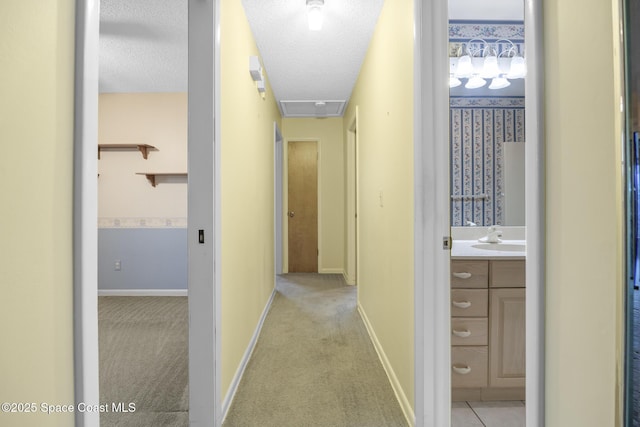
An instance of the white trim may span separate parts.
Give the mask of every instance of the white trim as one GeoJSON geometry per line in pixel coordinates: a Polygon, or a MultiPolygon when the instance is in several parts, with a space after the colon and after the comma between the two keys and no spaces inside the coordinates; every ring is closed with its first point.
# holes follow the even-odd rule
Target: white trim
{"type": "Polygon", "coordinates": [[[188,289],[98,289],[98,296],[188,296],[188,289]]]}
{"type": "Polygon", "coordinates": [[[392,387],[395,395],[401,407],[403,413],[410,427],[415,426],[415,415],[412,408],[412,402],[410,402],[405,393],[382,346],[379,341],[371,324],[362,306],[358,302],[357,308],[360,315],[378,356],[385,371],[392,387]]]}
{"type": "Polygon", "coordinates": [[[340,274],[344,275],[344,270],[341,268],[322,268],[320,269],[319,270],[319,274],[340,274]]]}
{"type": "Polygon", "coordinates": [[[274,298],[277,292],[275,288],[272,293],[264,308],[260,318],[248,345],[232,380],[227,393],[222,404],[222,423],[225,420],[236,393],[241,380],[254,350],[265,320],[270,309],[274,298]]]}
{"type": "Polygon", "coordinates": [[[543,40],[543,6],[541,0],[525,0],[525,49],[527,58],[528,72],[525,82],[526,160],[525,196],[527,255],[526,284],[526,425],[543,427],[545,424],[545,400],[544,396],[545,384],[545,266],[545,229],[544,158],[545,154],[544,143],[544,63],[543,40]]]}
{"type": "Polygon", "coordinates": [[[357,169],[358,119],[358,107],[356,104],[354,113],[348,122],[350,124],[346,130],[346,139],[344,142],[345,175],[344,180],[345,184],[344,189],[344,228],[345,232],[344,241],[344,259],[345,279],[348,284],[355,284],[357,280],[358,235],[357,230],[357,207],[358,203],[357,174],[357,169]]]}
{"type": "MultiPolygon", "coordinates": [[[[99,363],[98,340],[97,285],[97,265],[98,261],[97,238],[97,184],[98,98],[99,0],[76,0],[75,68],[74,131],[73,246],[74,371],[74,398],[76,404],[83,402],[90,405],[99,404],[99,363]]],[[[99,412],[77,412],[75,414],[75,425],[79,427],[99,425],[99,412]]]]}
{"type": "Polygon", "coordinates": [[[274,270],[276,275],[282,274],[283,270],[283,222],[284,218],[283,205],[283,138],[277,123],[274,120],[274,237],[275,241],[274,266],[274,270]]]}
{"type": "Polygon", "coordinates": [[[188,108],[189,112],[188,131],[188,251],[189,361],[189,425],[194,426],[221,426],[221,373],[220,357],[221,349],[219,328],[220,322],[220,257],[220,44],[220,0],[189,0],[188,27],[189,38],[188,73],[188,108]],[[198,230],[204,230],[204,243],[199,243],[198,230]]]}
{"type": "Polygon", "coordinates": [[[415,43],[414,48],[414,305],[415,321],[415,401],[416,423],[417,427],[449,427],[451,422],[450,353],[450,308],[449,272],[450,252],[442,249],[442,238],[449,235],[449,145],[441,143],[448,140],[449,104],[448,71],[448,19],[447,0],[436,0],[429,2],[414,0],[415,43]]]}
{"type": "Polygon", "coordinates": [[[349,277],[346,271],[346,270],[342,272],[342,274],[346,284],[351,286],[356,285],[356,281],[349,277]]]}

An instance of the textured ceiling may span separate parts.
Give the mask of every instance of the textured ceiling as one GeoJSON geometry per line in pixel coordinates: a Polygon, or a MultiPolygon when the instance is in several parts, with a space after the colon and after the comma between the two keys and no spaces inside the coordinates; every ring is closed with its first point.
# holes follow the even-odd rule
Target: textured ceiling
{"type": "MultiPolygon", "coordinates": [[[[322,9],[323,17],[323,28],[319,31],[308,30],[306,0],[242,0],[251,27],[276,99],[282,100],[335,101],[349,99],[367,50],[379,14],[384,0],[326,0],[322,9]]],[[[310,115],[314,115],[314,104],[310,103],[310,115]]]]}
{"type": "MultiPolygon", "coordinates": [[[[323,29],[318,32],[308,31],[305,0],[242,0],[277,101],[308,101],[309,115],[330,115],[330,110],[318,113],[317,101],[325,101],[328,107],[335,105],[333,101],[348,101],[367,49],[383,0],[325,0],[323,29]]],[[[187,90],[187,48],[188,0],[101,0],[99,88],[101,92],[183,92],[187,90]]],[[[491,20],[523,20],[523,0],[450,0],[450,19],[491,20]]],[[[297,115],[303,115],[303,103],[290,104],[289,111],[295,109],[297,115]]]]}
{"type": "Polygon", "coordinates": [[[187,31],[188,19],[187,0],[100,0],[99,77],[99,92],[186,92],[188,63],[187,48],[188,35],[187,31]]]}

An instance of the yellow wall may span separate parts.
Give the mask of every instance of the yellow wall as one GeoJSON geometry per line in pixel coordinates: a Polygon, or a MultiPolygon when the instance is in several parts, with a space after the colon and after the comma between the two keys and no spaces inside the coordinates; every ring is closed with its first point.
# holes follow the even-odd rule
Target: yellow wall
{"type": "Polygon", "coordinates": [[[346,130],[351,123],[358,105],[359,205],[359,267],[358,290],[359,302],[371,325],[406,397],[405,408],[413,405],[414,378],[413,253],[413,40],[413,0],[387,0],[384,4],[370,46],[344,118],[346,130]]]}
{"type": "MultiPolygon", "coordinates": [[[[319,150],[320,156],[318,184],[319,189],[318,222],[319,231],[318,242],[320,255],[318,268],[320,273],[343,273],[344,233],[344,189],[343,122],[342,118],[317,119],[313,118],[287,118],[282,121],[282,130],[284,142],[289,141],[313,139],[319,141],[319,150]]],[[[287,200],[286,183],[286,162],[284,162],[285,176],[285,187],[283,194],[285,209],[287,200]]],[[[283,238],[283,245],[285,254],[287,250],[287,239],[283,238]]],[[[287,236],[286,232],[287,222],[283,221],[284,235],[287,236]]],[[[287,147],[285,143],[284,148],[284,158],[286,159],[287,147]]]]}
{"type": "MultiPolygon", "coordinates": [[[[3,331],[0,355],[0,401],[73,404],[72,245],[72,201],[74,21],[74,2],[70,0],[23,0],[0,2],[0,26],[3,35],[0,44],[0,94],[0,138],[2,149],[0,160],[0,190],[3,200],[0,210],[0,290],[0,322],[3,331]]],[[[0,412],[0,425],[41,426],[67,426],[73,424],[73,414],[9,414],[0,412]]]]}
{"type": "Polygon", "coordinates": [[[620,186],[620,139],[616,126],[619,109],[619,98],[616,57],[619,53],[615,45],[618,32],[615,1],[549,0],[544,4],[546,159],[546,239],[546,404],[547,426],[613,426],[616,415],[616,369],[620,369],[617,358],[619,301],[618,296],[621,289],[622,248],[620,186]],[[595,61],[575,46],[589,46],[589,52],[597,52],[595,61]],[[581,10],[577,20],[576,10],[581,10]]]}
{"type": "Polygon", "coordinates": [[[222,257],[221,333],[222,393],[226,394],[274,286],[274,121],[279,120],[279,113],[271,91],[267,84],[266,100],[260,96],[248,71],[249,55],[259,55],[240,1],[234,0],[223,0],[221,7],[221,167],[222,227],[221,231],[222,257]]]}
{"type": "Polygon", "coordinates": [[[154,188],[144,176],[135,174],[141,172],[187,172],[187,93],[110,93],[99,95],[99,144],[136,143],[154,145],[159,150],[150,152],[146,161],[139,152],[123,151],[103,151],[98,165],[99,169],[99,217],[114,218],[187,218],[187,189],[186,180],[182,179],[175,183],[160,183],[154,188]]]}

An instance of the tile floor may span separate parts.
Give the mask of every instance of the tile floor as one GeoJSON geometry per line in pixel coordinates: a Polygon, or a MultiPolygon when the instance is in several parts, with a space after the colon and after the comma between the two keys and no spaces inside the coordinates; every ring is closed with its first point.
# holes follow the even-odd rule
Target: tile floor
{"type": "Polygon", "coordinates": [[[525,403],[522,401],[495,401],[491,402],[452,402],[452,427],[525,427],[525,403]]]}

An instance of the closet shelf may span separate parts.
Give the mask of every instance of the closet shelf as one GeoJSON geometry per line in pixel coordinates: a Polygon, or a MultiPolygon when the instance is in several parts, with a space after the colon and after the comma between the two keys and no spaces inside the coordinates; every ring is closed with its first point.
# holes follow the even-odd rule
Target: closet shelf
{"type": "Polygon", "coordinates": [[[158,151],[157,147],[147,144],[98,144],[98,160],[101,156],[101,151],[123,151],[136,150],[140,151],[144,159],[147,160],[149,151],[158,151]]]}
{"type": "Polygon", "coordinates": [[[157,177],[187,177],[188,174],[185,172],[172,172],[168,173],[164,172],[163,173],[149,172],[140,172],[136,175],[144,175],[149,181],[154,188],[158,184],[157,177]]]}

